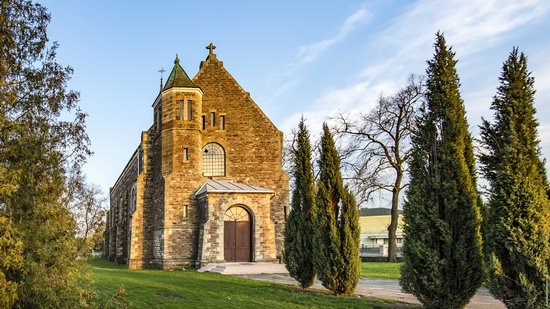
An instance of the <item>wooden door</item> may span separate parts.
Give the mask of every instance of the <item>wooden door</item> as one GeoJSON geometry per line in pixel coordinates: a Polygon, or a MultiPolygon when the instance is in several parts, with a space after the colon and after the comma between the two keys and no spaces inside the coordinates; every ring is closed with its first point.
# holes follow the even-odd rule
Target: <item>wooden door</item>
{"type": "Polygon", "coordinates": [[[243,213],[239,211],[235,212],[233,208],[228,211],[231,215],[226,216],[224,223],[224,259],[228,262],[244,262],[251,261],[251,239],[252,241],[251,232],[251,227],[248,212],[243,213]],[[230,212],[242,214],[239,216],[233,216],[230,212]]]}
{"type": "Polygon", "coordinates": [[[231,262],[232,261],[236,261],[236,231],[237,221],[224,221],[224,257],[225,261],[231,262]]]}
{"type": "Polygon", "coordinates": [[[236,222],[236,261],[250,261],[251,253],[251,249],[250,242],[251,244],[250,225],[250,221],[242,221],[240,222],[236,222]]]}

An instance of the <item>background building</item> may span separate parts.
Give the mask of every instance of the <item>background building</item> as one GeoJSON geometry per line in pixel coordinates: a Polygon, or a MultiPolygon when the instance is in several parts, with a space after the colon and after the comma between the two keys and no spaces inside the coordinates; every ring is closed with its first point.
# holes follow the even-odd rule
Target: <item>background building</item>
{"type": "MultiPolygon", "coordinates": [[[[361,229],[361,252],[362,256],[387,256],[388,234],[388,230],[391,220],[391,208],[361,208],[359,218],[361,229]]],[[[400,248],[402,244],[403,236],[403,230],[402,211],[399,209],[398,225],[396,233],[397,251],[398,257],[400,254],[400,248]]]]}

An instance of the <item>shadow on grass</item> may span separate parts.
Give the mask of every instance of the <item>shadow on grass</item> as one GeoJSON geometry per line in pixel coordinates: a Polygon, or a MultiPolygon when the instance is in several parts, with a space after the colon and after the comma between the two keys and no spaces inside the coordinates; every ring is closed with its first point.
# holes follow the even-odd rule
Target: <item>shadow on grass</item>
{"type": "Polygon", "coordinates": [[[88,260],[94,282],[93,286],[98,296],[97,302],[101,302],[111,297],[118,287],[122,285],[125,291],[125,298],[131,308],[197,308],[212,308],[216,307],[233,308],[342,308],[415,308],[417,307],[397,302],[354,296],[334,296],[326,291],[310,290],[303,290],[294,286],[286,285],[212,273],[199,273],[194,270],[177,271],[145,270],[130,270],[123,266],[100,258],[92,258],[88,260]]]}

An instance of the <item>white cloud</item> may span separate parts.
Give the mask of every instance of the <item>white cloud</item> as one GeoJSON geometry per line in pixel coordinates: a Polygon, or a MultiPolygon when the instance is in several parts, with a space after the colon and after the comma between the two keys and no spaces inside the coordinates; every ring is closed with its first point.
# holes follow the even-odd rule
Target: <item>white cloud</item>
{"type": "Polygon", "coordinates": [[[546,62],[537,64],[533,73],[535,80],[535,87],[537,91],[535,95],[535,104],[537,108],[537,116],[541,121],[538,132],[539,133],[540,145],[547,160],[546,165],[547,171],[550,172],[550,122],[547,117],[550,116],[550,111],[545,107],[548,105],[550,97],[550,61],[544,61],[546,62]],[[546,121],[542,121],[542,119],[546,119],[546,121]]]}
{"type": "MultiPolygon", "coordinates": [[[[538,131],[540,142],[541,140],[540,145],[542,149],[543,154],[550,154],[550,124],[544,124],[539,126],[538,131]]],[[[547,159],[546,164],[547,174],[550,170],[550,157],[547,155],[542,155],[547,159]]]]}
{"type": "Polygon", "coordinates": [[[338,43],[343,41],[355,30],[360,26],[367,22],[369,18],[369,13],[364,9],[360,9],[348,17],[341,25],[335,35],[310,44],[299,47],[294,60],[283,68],[281,72],[272,78],[271,84],[277,85],[276,91],[268,98],[264,100],[273,102],[278,97],[292,88],[296,86],[301,82],[303,77],[301,72],[305,66],[313,62],[325,51],[338,43]]]}
{"type": "Polygon", "coordinates": [[[408,54],[409,50],[415,50],[433,42],[434,33],[439,30],[444,32],[448,41],[458,49],[460,49],[461,57],[477,50],[486,48],[495,42],[504,34],[547,13],[550,8],[548,1],[534,0],[519,1],[511,0],[498,0],[446,1],[444,4],[436,0],[426,0],[418,2],[408,11],[394,19],[392,24],[387,31],[382,41],[398,45],[400,55],[408,54]]]}
{"type": "MultiPolygon", "coordinates": [[[[333,89],[320,95],[307,109],[311,110],[303,113],[312,125],[317,126],[339,110],[345,109],[349,112],[364,112],[370,109],[375,99],[382,93],[389,95],[400,87],[410,73],[424,69],[426,59],[430,57],[435,33],[439,30],[444,32],[448,42],[459,52],[459,58],[466,60],[468,56],[492,47],[518,27],[532,21],[548,12],[550,8],[550,2],[539,0],[516,1],[510,0],[495,0],[451,1],[423,0],[417,2],[401,15],[391,20],[385,31],[368,44],[386,52],[381,60],[374,59],[367,63],[357,74],[355,83],[346,87],[333,89]]],[[[360,14],[356,13],[348,18],[336,36],[301,48],[298,59],[294,65],[306,63],[315,59],[320,52],[346,37],[354,29],[356,22],[362,19],[360,14]]],[[[481,88],[464,96],[473,99],[475,109],[472,114],[486,113],[495,87],[490,89],[481,88]]],[[[287,132],[296,125],[302,112],[290,116],[283,122],[282,129],[287,132]]],[[[292,78],[289,84],[296,85],[300,81],[292,78]]],[[[548,75],[536,80],[543,82],[548,75]]]]}
{"type": "Polygon", "coordinates": [[[550,61],[546,60],[540,64],[540,62],[535,65],[533,71],[533,75],[535,79],[535,88],[537,89],[536,98],[550,98],[550,61]]]}
{"type": "Polygon", "coordinates": [[[306,119],[309,127],[313,134],[318,133],[322,128],[321,124],[341,112],[348,112],[353,114],[357,114],[370,110],[374,105],[381,94],[390,94],[394,92],[399,88],[393,81],[380,81],[375,85],[371,86],[369,81],[358,83],[342,89],[332,89],[326,92],[322,95],[312,104],[315,108],[314,110],[296,113],[288,117],[282,124],[281,129],[285,132],[290,132],[297,124],[302,114],[306,119]]]}
{"type": "Polygon", "coordinates": [[[550,148],[550,124],[543,124],[545,125],[540,125],[538,130],[540,141],[541,139],[541,146],[544,148],[550,148]]]}
{"type": "Polygon", "coordinates": [[[324,51],[334,45],[342,41],[359,26],[365,23],[368,19],[368,13],[364,8],[356,12],[347,18],[341,26],[337,34],[330,38],[324,39],[319,41],[299,48],[295,62],[291,63],[290,67],[303,65],[313,61],[324,51]]]}

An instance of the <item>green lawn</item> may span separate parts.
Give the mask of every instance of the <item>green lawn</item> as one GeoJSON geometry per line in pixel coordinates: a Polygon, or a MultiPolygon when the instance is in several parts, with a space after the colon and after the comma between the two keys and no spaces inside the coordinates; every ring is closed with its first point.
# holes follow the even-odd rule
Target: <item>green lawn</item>
{"type": "Polygon", "coordinates": [[[130,308],[322,308],[412,308],[409,306],[394,302],[362,297],[336,297],[322,291],[303,291],[296,287],[272,283],[210,273],[199,273],[195,271],[158,271],[154,270],[132,271],[125,268],[99,258],[92,258],[89,262],[98,302],[104,303],[111,300],[119,287],[123,285],[125,298],[130,308]]]}
{"type": "Polygon", "coordinates": [[[376,262],[363,262],[361,265],[361,277],[376,278],[399,279],[400,275],[400,267],[401,263],[376,262]]]}

